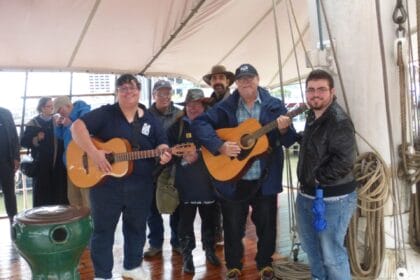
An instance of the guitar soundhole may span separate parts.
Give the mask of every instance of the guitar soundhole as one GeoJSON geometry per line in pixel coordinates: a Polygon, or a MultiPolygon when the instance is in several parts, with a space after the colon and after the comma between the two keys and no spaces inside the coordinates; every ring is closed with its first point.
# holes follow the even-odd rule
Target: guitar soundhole
{"type": "Polygon", "coordinates": [[[250,134],[246,134],[242,136],[240,141],[241,149],[251,149],[255,144],[255,139],[247,136],[250,134]]]}
{"type": "Polygon", "coordinates": [[[115,162],[114,153],[108,153],[110,154],[106,154],[106,158],[110,164],[113,164],[115,162]]]}

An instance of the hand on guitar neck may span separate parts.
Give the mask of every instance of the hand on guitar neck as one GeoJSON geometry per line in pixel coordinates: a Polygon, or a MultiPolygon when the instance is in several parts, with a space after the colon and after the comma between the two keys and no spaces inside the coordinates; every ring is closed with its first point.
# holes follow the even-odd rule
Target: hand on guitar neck
{"type": "Polygon", "coordinates": [[[286,133],[292,122],[291,118],[287,116],[281,115],[281,116],[277,118],[277,125],[279,130],[282,135],[286,133]]]}

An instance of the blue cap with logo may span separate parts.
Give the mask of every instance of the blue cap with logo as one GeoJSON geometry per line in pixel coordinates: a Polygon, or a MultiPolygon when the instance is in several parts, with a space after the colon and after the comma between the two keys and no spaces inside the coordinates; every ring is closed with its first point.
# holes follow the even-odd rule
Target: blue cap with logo
{"type": "Polygon", "coordinates": [[[235,74],[235,80],[236,80],[244,76],[258,76],[258,73],[254,66],[253,66],[250,64],[242,64],[236,69],[235,74]]]}

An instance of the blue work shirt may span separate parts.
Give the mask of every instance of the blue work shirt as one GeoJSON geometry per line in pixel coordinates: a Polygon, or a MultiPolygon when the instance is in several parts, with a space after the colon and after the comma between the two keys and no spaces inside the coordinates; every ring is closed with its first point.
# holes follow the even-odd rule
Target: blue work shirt
{"type": "MultiPolygon", "coordinates": [[[[145,106],[141,104],[138,105],[144,112],[143,116],[130,123],[126,119],[118,104],[118,103],[111,105],[105,105],[88,113],[80,118],[85,124],[90,134],[91,135],[105,142],[116,137],[128,140],[133,148],[137,146],[139,150],[152,150],[161,144],[168,144],[167,137],[160,122],[149,112],[147,111],[145,106]]],[[[132,174],[139,176],[143,179],[152,181],[152,175],[155,164],[155,158],[143,159],[135,160],[132,174]]]]}

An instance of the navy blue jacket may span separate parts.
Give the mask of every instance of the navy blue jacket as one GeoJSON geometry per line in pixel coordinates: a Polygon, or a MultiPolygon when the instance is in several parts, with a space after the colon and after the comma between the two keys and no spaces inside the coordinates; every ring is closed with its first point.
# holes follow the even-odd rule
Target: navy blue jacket
{"type": "MultiPolygon", "coordinates": [[[[182,202],[203,202],[214,201],[216,198],[212,185],[211,178],[204,164],[201,154],[200,152],[199,157],[196,162],[183,166],[181,162],[182,157],[173,157],[176,165],[175,186],[178,190],[182,202]]],[[[198,149],[199,145],[195,140],[194,136],[191,132],[190,125],[190,121],[185,115],[184,117],[172,125],[168,130],[168,137],[170,145],[173,146],[180,143],[194,143],[198,149]],[[183,122],[182,130],[180,135],[180,123],[183,122]]]]}
{"type": "MultiPolygon", "coordinates": [[[[192,124],[192,131],[197,140],[211,152],[216,155],[223,142],[217,135],[215,129],[234,127],[238,126],[238,121],[236,117],[236,113],[240,96],[236,89],[228,98],[218,103],[209,110],[195,119],[192,124]]],[[[272,195],[282,191],[283,150],[282,146],[290,147],[296,140],[297,135],[294,129],[290,127],[285,135],[281,135],[278,129],[273,130],[267,134],[269,140],[269,144],[272,150],[269,156],[260,157],[262,174],[266,173],[261,183],[261,193],[264,195],[272,195]],[[269,166],[267,166],[268,157],[271,157],[269,166]]],[[[282,101],[271,96],[268,91],[258,86],[259,95],[261,102],[260,124],[264,125],[287,113],[287,111],[282,101]]],[[[228,199],[232,199],[236,197],[235,192],[235,182],[226,182],[214,181],[214,185],[221,196],[228,199]]]]}
{"type": "MultiPolygon", "coordinates": [[[[167,137],[160,122],[147,110],[144,105],[139,104],[139,107],[143,109],[144,115],[131,123],[127,121],[118,104],[118,103],[111,105],[105,105],[85,114],[80,118],[85,123],[89,133],[105,142],[116,137],[127,139],[133,148],[139,148],[139,150],[150,150],[154,149],[161,144],[168,144],[167,137]]],[[[155,164],[155,158],[139,159],[134,161],[134,168],[132,174],[140,177],[146,182],[152,183],[152,175],[155,164]]]]}

